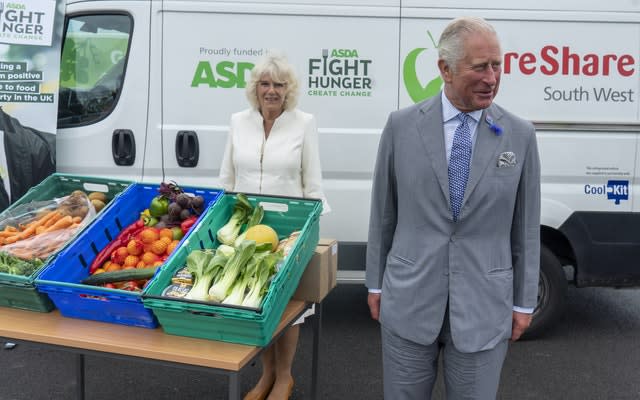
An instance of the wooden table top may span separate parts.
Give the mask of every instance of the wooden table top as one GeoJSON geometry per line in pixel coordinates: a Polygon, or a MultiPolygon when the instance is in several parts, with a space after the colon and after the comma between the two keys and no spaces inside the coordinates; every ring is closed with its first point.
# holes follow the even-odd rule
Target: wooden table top
{"type": "MultiPolygon", "coordinates": [[[[0,337],[22,340],[138,357],[234,371],[238,371],[255,357],[261,348],[254,346],[165,334],[161,327],[153,329],[136,327],[65,317],[61,316],[58,310],[45,313],[0,307],[0,337]]],[[[298,300],[291,300],[284,311],[283,316],[273,336],[278,334],[298,316],[305,308],[305,302],[298,300]]]]}

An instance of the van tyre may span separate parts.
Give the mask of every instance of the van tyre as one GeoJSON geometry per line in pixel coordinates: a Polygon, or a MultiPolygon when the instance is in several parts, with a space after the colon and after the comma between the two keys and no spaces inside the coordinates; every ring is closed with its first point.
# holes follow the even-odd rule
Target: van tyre
{"type": "Polygon", "coordinates": [[[562,316],[564,312],[567,288],[567,280],[563,268],[556,256],[545,246],[541,244],[541,252],[540,275],[538,297],[538,302],[534,312],[532,322],[530,326],[523,335],[521,339],[533,339],[539,337],[556,323],[562,316]]]}

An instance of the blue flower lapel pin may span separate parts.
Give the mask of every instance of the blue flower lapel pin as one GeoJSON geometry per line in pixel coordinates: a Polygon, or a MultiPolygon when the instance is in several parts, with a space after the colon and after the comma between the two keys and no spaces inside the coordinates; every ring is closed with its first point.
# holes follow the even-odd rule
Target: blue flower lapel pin
{"type": "Polygon", "coordinates": [[[494,122],[492,118],[488,115],[487,115],[485,119],[488,125],[489,125],[489,129],[497,136],[501,136],[503,130],[501,126],[495,123],[494,122]]]}

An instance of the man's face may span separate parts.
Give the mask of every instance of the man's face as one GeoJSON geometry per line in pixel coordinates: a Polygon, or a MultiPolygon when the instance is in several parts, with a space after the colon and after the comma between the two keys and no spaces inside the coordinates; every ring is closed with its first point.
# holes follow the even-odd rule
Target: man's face
{"type": "Polygon", "coordinates": [[[465,38],[463,58],[458,62],[455,71],[442,60],[438,62],[442,77],[445,82],[445,94],[455,107],[464,112],[469,112],[490,106],[498,91],[500,81],[502,58],[501,50],[496,36],[489,34],[470,34],[465,38]]]}

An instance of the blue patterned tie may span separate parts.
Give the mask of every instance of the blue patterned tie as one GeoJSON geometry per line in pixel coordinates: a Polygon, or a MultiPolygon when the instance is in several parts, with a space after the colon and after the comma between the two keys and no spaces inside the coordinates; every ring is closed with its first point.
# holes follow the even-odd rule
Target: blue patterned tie
{"type": "Polygon", "coordinates": [[[469,173],[472,148],[471,143],[471,133],[470,128],[467,122],[470,115],[463,113],[458,113],[457,118],[461,121],[455,131],[450,157],[448,169],[449,187],[449,191],[453,220],[457,221],[461,208],[469,173]]]}

